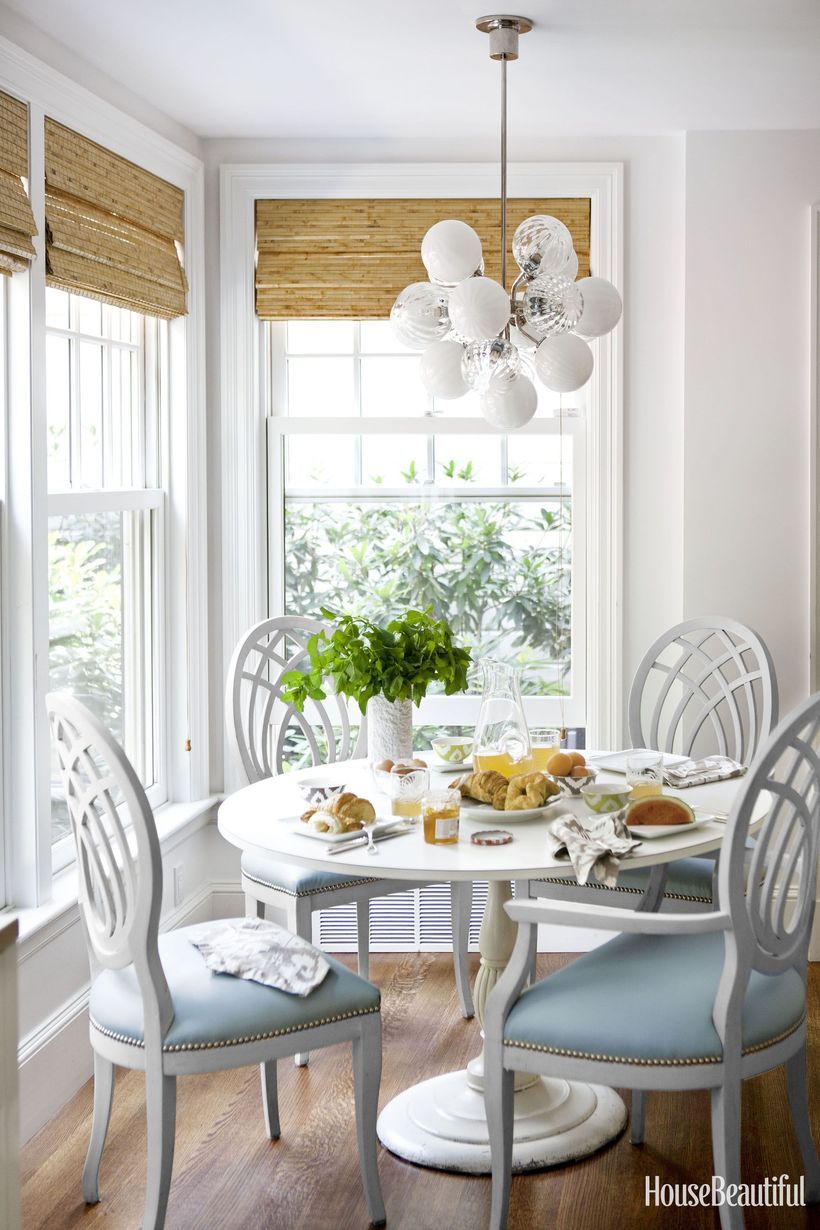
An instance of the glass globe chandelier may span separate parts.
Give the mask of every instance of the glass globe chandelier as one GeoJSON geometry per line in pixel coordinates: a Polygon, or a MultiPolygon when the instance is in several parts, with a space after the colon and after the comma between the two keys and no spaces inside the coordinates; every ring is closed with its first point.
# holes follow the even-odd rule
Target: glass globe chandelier
{"type": "Polygon", "coordinates": [[[559,219],[543,214],[525,219],[514,232],[512,251],[519,271],[509,292],[506,288],[507,238],[507,62],[518,58],[519,36],[532,30],[532,21],[520,16],[494,15],[477,19],[476,27],[490,36],[490,57],[501,62],[501,282],[485,277],[481,241],[475,230],[463,221],[448,218],[432,225],[421,242],[421,257],[430,280],[411,284],[400,293],[389,316],[394,330],[402,344],[423,348],[419,373],[427,390],[439,399],[456,399],[473,390],[479,394],[482,413],[492,425],[508,431],[522,426],[534,416],[538,392],[528,373],[532,369],[546,387],[561,394],[580,390],[593,373],[594,357],[588,342],[611,331],[623,314],[619,291],[605,279],[589,276],[576,281],[579,266],[569,229],[559,219]],[[522,364],[521,350],[532,358],[522,364]]]}

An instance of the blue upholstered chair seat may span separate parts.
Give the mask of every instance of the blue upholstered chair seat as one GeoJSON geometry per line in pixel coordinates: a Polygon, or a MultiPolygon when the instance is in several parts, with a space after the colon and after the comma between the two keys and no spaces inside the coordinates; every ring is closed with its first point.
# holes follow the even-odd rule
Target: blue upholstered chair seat
{"type": "MultiPolygon", "coordinates": [[[[677,859],[669,865],[664,894],[665,898],[702,902],[706,904],[712,904],[712,878],[715,867],[714,859],[700,857],[677,859]]],[[[624,870],[619,873],[616,889],[607,891],[617,891],[641,896],[649,884],[649,869],[624,870]]],[[[534,883],[544,882],[568,888],[579,888],[575,876],[557,876],[553,877],[540,877],[534,883]]],[[[585,887],[593,889],[604,889],[607,887],[591,879],[585,887]]]]}
{"type": "MultiPolygon", "coordinates": [[[[293,1031],[378,1011],[380,1002],[379,990],[328,956],[331,969],[322,983],[304,998],[244,979],[210,972],[202,955],[188,939],[193,928],[183,928],[159,936],[159,951],[176,1014],[162,1046],[167,1051],[202,1049],[216,1045],[227,1046],[283,1035],[293,1031]]],[[[93,1025],[104,1034],[140,1047],[143,1043],[143,1009],[133,965],[120,970],[105,970],[97,977],[90,992],[90,1015],[93,1025]]]]}
{"type": "MultiPolygon", "coordinates": [[[[621,1062],[643,1062],[667,1065],[720,1062],[722,1052],[711,1014],[724,960],[723,933],[710,933],[700,936],[661,936],[624,934],[584,955],[524,992],[509,1013],[503,1033],[506,1042],[556,1054],[621,1062]]],[[[802,979],[794,969],[772,977],[752,971],[742,1013],[743,1051],[754,1050],[793,1031],[805,1016],[805,997],[802,979]]]]}
{"type": "Polygon", "coordinates": [[[272,857],[247,851],[242,853],[241,864],[242,873],[261,885],[296,896],[309,895],[362,884],[375,882],[374,878],[355,877],[306,868],[284,862],[276,862],[272,857]]]}

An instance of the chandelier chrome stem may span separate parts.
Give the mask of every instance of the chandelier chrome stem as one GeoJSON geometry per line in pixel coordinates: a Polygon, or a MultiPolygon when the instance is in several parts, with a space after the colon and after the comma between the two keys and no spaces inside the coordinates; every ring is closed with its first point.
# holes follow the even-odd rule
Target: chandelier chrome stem
{"type": "Polygon", "coordinates": [[[501,113],[501,154],[500,158],[501,184],[501,284],[506,289],[507,237],[507,61],[506,57],[501,60],[502,74],[501,113]]]}

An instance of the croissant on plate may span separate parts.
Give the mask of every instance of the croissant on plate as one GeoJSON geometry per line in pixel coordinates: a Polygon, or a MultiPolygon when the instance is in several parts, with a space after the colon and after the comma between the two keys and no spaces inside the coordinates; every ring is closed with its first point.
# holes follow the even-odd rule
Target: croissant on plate
{"type": "Polygon", "coordinates": [[[481,802],[492,803],[497,792],[507,787],[507,780],[503,775],[493,770],[485,770],[471,773],[458,780],[457,785],[463,798],[468,798],[481,802]]]}
{"type": "Polygon", "coordinates": [[[344,832],[357,830],[375,819],[376,813],[371,802],[348,791],[334,796],[320,807],[311,807],[302,814],[301,819],[318,831],[344,832]],[[329,817],[336,822],[332,826],[327,822],[329,817]],[[311,823],[317,816],[317,824],[311,823]]]}
{"type": "Polygon", "coordinates": [[[560,793],[559,788],[545,774],[538,772],[533,772],[512,777],[509,783],[505,801],[505,810],[525,810],[543,806],[551,796],[560,793]]]}

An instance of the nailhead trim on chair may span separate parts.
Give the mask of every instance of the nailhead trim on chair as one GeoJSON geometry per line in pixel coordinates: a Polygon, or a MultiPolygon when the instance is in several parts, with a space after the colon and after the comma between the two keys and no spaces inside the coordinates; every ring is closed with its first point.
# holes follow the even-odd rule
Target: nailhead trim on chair
{"type": "Polygon", "coordinates": [[[294,891],[283,886],[261,879],[243,871],[242,878],[256,884],[285,894],[292,897],[307,896],[312,896],[327,892],[332,892],[350,887],[354,887],[363,883],[378,883],[378,877],[359,877],[337,884],[316,888],[302,892],[294,891]]]}
{"type": "MultiPolygon", "coordinates": [[[[723,1061],[723,1055],[703,1057],[660,1059],[637,1059],[633,1057],[626,1057],[584,1052],[547,1046],[504,1038],[504,1045],[567,1057],[614,1063],[629,1064],[640,1066],[691,1066],[717,1064],[723,1061]]],[[[743,1048],[743,1054],[749,1054],[766,1049],[782,1041],[796,1031],[805,1022],[805,1017],[783,1033],[762,1043],[743,1048]]]]}
{"type": "MultiPolygon", "coordinates": [[[[560,887],[571,888],[582,887],[605,891],[616,892],[639,895],[643,895],[645,889],[619,885],[611,887],[595,882],[589,882],[581,887],[576,881],[561,877],[537,877],[534,882],[553,884],[560,887]]],[[[691,895],[683,893],[665,892],[664,899],[688,901],[706,904],[712,904],[712,898],[703,896],[691,895]]]]}
{"type": "MultiPolygon", "coordinates": [[[[380,1010],[378,1005],[374,1007],[343,1013],[283,1029],[221,1041],[163,1046],[162,1050],[167,1053],[221,1048],[262,1041],[312,1028],[335,1023],[348,1019],[371,1014],[380,1010]]],[[[136,1039],[110,1030],[90,1018],[90,1024],[100,1033],[113,1040],[139,1048],[144,1047],[144,1040],[136,1039]]]]}

